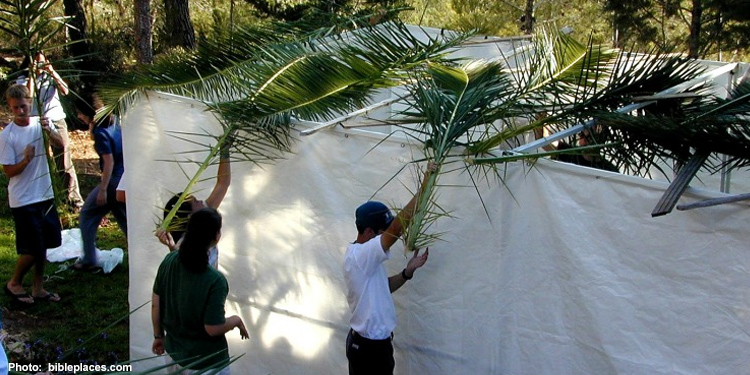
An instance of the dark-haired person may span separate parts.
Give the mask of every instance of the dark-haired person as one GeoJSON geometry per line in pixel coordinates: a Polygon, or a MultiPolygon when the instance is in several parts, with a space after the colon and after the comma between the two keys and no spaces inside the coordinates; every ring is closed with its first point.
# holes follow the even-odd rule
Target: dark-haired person
{"type": "Polygon", "coordinates": [[[355,222],[357,229],[357,239],[347,247],[344,262],[344,272],[348,302],[352,315],[350,321],[351,328],[346,341],[346,355],[349,362],[349,375],[362,374],[373,375],[392,374],[395,367],[392,342],[393,332],[396,326],[396,313],[391,294],[397,290],[413,277],[415,271],[424,265],[429,255],[429,248],[421,256],[416,249],[403,271],[395,275],[388,277],[384,262],[390,258],[390,248],[398,239],[413,215],[419,194],[423,192],[425,182],[437,167],[430,162],[419,191],[398,214],[396,219],[382,202],[369,201],[359,206],[355,212],[355,222]]]}
{"type": "MultiPolygon", "coordinates": [[[[224,198],[227,192],[231,182],[231,172],[229,146],[222,148],[220,155],[220,160],[217,172],[216,182],[211,192],[205,201],[197,199],[195,196],[191,195],[185,199],[178,210],[172,223],[175,228],[169,231],[157,230],[156,235],[162,243],[168,247],[170,251],[174,251],[178,246],[184,232],[184,226],[191,214],[202,208],[206,207],[218,209],[224,198]]],[[[216,269],[218,265],[218,248],[214,247],[210,250],[209,259],[209,264],[216,269]]],[[[164,208],[164,217],[170,212],[179,198],[181,193],[171,197],[164,208]]]]}
{"type": "Polygon", "coordinates": [[[89,193],[81,210],[79,219],[84,256],[70,267],[75,270],[92,270],[97,269],[96,236],[99,225],[106,214],[111,212],[115,218],[118,225],[127,237],[127,220],[125,203],[116,200],[116,189],[124,172],[124,166],[121,128],[118,119],[113,115],[102,119],[97,123],[95,119],[96,111],[104,106],[96,97],[91,105],[82,105],[78,110],[78,118],[88,125],[94,141],[94,147],[99,157],[99,164],[101,171],[100,183],[89,193]]]}
{"type": "MultiPolygon", "coordinates": [[[[242,339],[248,339],[249,335],[241,318],[236,315],[225,317],[225,303],[229,288],[226,278],[217,270],[208,264],[208,250],[217,244],[221,236],[222,217],[214,208],[203,208],[193,213],[189,218],[184,236],[177,250],[169,253],[159,267],[153,287],[152,300],[152,323],[154,338],[152,349],[154,354],[161,355],[167,352],[170,364],[173,360],[178,365],[168,370],[172,372],[185,368],[189,369],[183,374],[191,374],[196,371],[227,365],[229,361],[228,348],[225,334],[237,327],[242,339]]],[[[227,366],[218,374],[230,374],[227,366]]]]}

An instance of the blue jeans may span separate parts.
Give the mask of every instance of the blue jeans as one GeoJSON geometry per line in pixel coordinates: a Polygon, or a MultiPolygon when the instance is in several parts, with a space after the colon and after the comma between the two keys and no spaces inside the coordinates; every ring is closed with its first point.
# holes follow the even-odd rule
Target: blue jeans
{"type": "Polygon", "coordinates": [[[117,176],[110,179],[107,189],[107,201],[105,205],[98,206],[96,201],[100,189],[97,185],[87,197],[81,210],[79,219],[84,255],[80,262],[86,265],[96,265],[96,237],[97,229],[102,219],[107,213],[112,212],[118,225],[123,232],[127,237],[127,221],[125,203],[116,201],[116,188],[121,177],[117,176]]]}

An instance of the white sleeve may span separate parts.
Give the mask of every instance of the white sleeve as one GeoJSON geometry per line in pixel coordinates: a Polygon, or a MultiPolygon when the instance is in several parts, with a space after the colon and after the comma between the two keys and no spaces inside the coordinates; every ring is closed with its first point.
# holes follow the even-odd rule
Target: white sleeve
{"type": "Polygon", "coordinates": [[[15,150],[13,148],[7,134],[2,134],[0,137],[0,164],[5,165],[13,165],[17,163],[15,150]]]}
{"type": "Polygon", "coordinates": [[[116,188],[116,191],[121,191],[125,192],[126,190],[126,181],[125,183],[126,177],[126,172],[123,172],[123,173],[120,179],[116,188]]]}

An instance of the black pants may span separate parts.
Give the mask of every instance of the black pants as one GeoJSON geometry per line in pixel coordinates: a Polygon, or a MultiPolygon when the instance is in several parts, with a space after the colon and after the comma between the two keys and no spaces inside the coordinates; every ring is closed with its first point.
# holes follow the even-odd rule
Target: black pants
{"type": "Polygon", "coordinates": [[[381,340],[372,340],[362,337],[354,331],[350,329],[346,343],[346,354],[349,365],[349,375],[392,375],[394,370],[395,364],[393,353],[392,338],[381,340]]]}

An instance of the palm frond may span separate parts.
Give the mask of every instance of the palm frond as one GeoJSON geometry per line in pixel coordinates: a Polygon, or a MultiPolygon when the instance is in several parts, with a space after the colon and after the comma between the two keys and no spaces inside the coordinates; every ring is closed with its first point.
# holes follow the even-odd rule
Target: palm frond
{"type": "Polygon", "coordinates": [[[495,61],[475,61],[460,65],[452,65],[436,63],[429,64],[422,70],[417,70],[412,84],[408,86],[412,94],[408,102],[409,106],[403,113],[404,118],[416,123],[416,131],[425,137],[417,140],[423,142],[426,157],[437,164],[438,170],[432,174],[426,182],[418,199],[413,217],[405,228],[406,248],[411,250],[435,240],[440,237],[426,231],[438,217],[446,216],[445,211],[440,211],[435,196],[441,169],[451,159],[461,155],[456,152],[459,146],[466,146],[489,133],[495,131],[492,116],[487,116],[488,108],[496,107],[503,95],[512,91],[512,82],[508,75],[503,73],[503,66],[495,61]]]}
{"type": "Polygon", "coordinates": [[[688,100],[661,101],[658,106],[646,107],[643,113],[636,115],[605,112],[593,113],[609,130],[601,136],[628,145],[628,149],[612,150],[609,157],[615,160],[629,158],[632,165],[635,158],[654,160],[632,169],[634,173],[641,173],[654,165],[659,160],[672,160],[678,163],[685,163],[692,154],[692,150],[699,149],[711,152],[712,156],[704,167],[713,173],[728,164],[737,169],[750,164],[750,83],[744,82],[731,91],[727,99],[718,98],[711,95],[701,96],[688,100]],[[730,156],[727,160],[722,160],[718,154],[730,156]]]}
{"type": "MultiPolygon", "coordinates": [[[[404,113],[408,119],[418,121],[416,133],[424,136],[425,155],[439,164],[450,158],[487,154],[500,145],[538,127],[551,126],[561,129],[584,123],[597,123],[597,131],[592,133],[589,146],[572,148],[565,153],[603,152],[623,170],[644,171],[654,166],[656,160],[672,157],[682,150],[682,144],[671,145],[671,152],[661,152],[666,149],[650,147],[647,139],[640,139],[627,129],[626,123],[643,121],[628,114],[620,114],[621,125],[612,124],[603,115],[632,103],[639,96],[652,95],[693,79],[702,71],[694,61],[671,55],[646,55],[626,53],[589,44],[583,45],[564,35],[543,34],[536,36],[531,50],[521,55],[521,61],[495,63],[494,67],[519,66],[514,70],[492,68],[492,73],[484,75],[463,66],[431,66],[413,86],[411,108],[404,113]],[[519,117],[531,120],[518,122],[519,117]],[[462,153],[458,151],[457,146],[466,150],[462,153]],[[537,116],[544,111],[546,116],[537,116]]],[[[437,177],[428,181],[425,191],[426,198],[422,199],[408,231],[424,237],[419,221],[427,214],[419,211],[434,203],[429,197],[436,182],[437,177]]],[[[547,156],[547,152],[471,159],[476,165],[547,156]]],[[[700,84],[688,89],[698,96],[706,90],[700,84]]],[[[415,239],[407,242],[410,247],[421,240],[415,239]]]]}
{"type": "MultiPolygon", "coordinates": [[[[290,118],[319,120],[328,119],[363,106],[374,89],[400,84],[407,75],[403,72],[432,59],[439,60],[468,36],[459,33],[424,41],[401,23],[389,23],[324,37],[293,36],[287,39],[278,37],[278,30],[239,31],[241,38],[232,37],[233,44],[209,44],[192,54],[174,55],[150,67],[143,67],[130,76],[102,88],[102,94],[111,104],[107,111],[126,110],[145,90],[160,90],[205,101],[225,128],[220,135],[185,190],[189,192],[207,166],[214,162],[223,143],[230,138],[234,139],[235,156],[271,159],[290,147],[290,118]]],[[[165,228],[173,216],[171,211],[161,225],[165,228]]],[[[182,195],[175,206],[185,201],[182,195]]]]}
{"type": "Polygon", "coordinates": [[[533,38],[533,47],[528,54],[520,56],[524,61],[519,76],[519,87],[530,93],[540,93],[544,94],[553,93],[555,89],[568,89],[559,91],[569,95],[571,86],[576,91],[583,89],[595,89],[612,74],[612,62],[617,56],[617,50],[593,44],[591,39],[587,45],[582,44],[570,36],[548,30],[543,30],[533,38]]]}
{"type": "Polygon", "coordinates": [[[409,63],[417,64],[428,58],[438,58],[466,37],[454,33],[442,40],[435,39],[423,42],[402,24],[391,23],[375,27],[365,28],[341,34],[313,38],[308,35],[295,34],[279,25],[241,30],[226,39],[202,44],[200,49],[192,53],[171,54],[151,66],[143,66],[131,75],[106,84],[102,89],[107,102],[116,103],[114,110],[125,110],[137,91],[155,90],[168,92],[189,97],[206,102],[222,103],[255,97],[270,81],[301,73],[299,69],[285,70],[296,67],[310,67],[317,70],[326,67],[322,63],[333,61],[339,65],[350,66],[356,63],[369,65],[384,72],[383,83],[393,74],[408,67],[409,63]]]}

